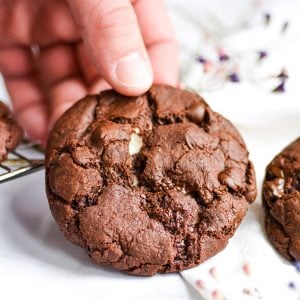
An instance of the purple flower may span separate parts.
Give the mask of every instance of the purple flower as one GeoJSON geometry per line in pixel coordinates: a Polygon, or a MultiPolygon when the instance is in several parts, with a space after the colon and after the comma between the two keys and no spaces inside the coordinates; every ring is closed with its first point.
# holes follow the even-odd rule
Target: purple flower
{"type": "Polygon", "coordinates": [[[219,56],[219,61],[224,62],[222,61],[227,61],[231,58],[225,53],[220,53],[219,56]]]}
{"type": "Polygon", "coordinates": [[[240,81],[240,79],[237,73],[232,73],[228,75],[228,80],[235,83],[239,83],[240,81]]]}
{"type": "Polygon", "coordinates": [[[219,61],[221,62],[228,61],[230,59],[229,55],[225,52],[223,48],[219,48],[217,49],[219,61]]]}
{"type": "Polygon", "coordinates": [[[268,53],[266,51],[262,50],[260,51],[258,51],[258,56],[259,60],[261,60],[268,56],[268,53]]]}
{"type": "Polygon", "coordinates": [[[264,22],[266,26],[269,25],[269,24],[271,20],[271,14],[269,13],[265,13],[264,16],[264,22]]]}
{"type": "MultiPolygon", "coordinates": [[[[285,81],[283,80],[279,85],[272,90],[273,93],[281,93],[285,92],[285,81]]],[[[300,264],[299,267],[300,269],[300,264]]]]}
{"type": "Polygon", "coordinates": [[[288,287],[291,289],[295,289],[296,287],[294,282],[289,282],[288,287]]]}
{"type": "Polygon", "coordinates": [[[203,64],[207,62],[207,61],[203,56],[198,56],[196,59],[199,63],[203,64]]]}

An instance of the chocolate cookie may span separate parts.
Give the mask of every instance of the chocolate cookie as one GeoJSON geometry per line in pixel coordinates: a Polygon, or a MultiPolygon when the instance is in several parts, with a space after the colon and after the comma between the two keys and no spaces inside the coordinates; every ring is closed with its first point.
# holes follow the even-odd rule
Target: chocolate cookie
{"type": "Polygon", "coordinates": [[[0,162],[6,159],[8,152],[12,150],[18,145],[21,140],[22,136],[22,130],[15,120],[13,118],[11,114],[5,104],[0,101],[0,162]]]}
{"type": "Polygon", "coordinates": [[[265,223],[266,231],[270,240],[278,251],[289,260],[300,261],[300,138],[299,138],[277,155],[267,167],[265,180],[263,186],[263,202],[265,210],[265,223]]]}
{"type": "Polygon", "coordinates": [[[178,89],[165,86],[153,86],[147,93],[139,97],[124,97],[111,90],[81,100],[65,113],[55,126],[49,138],[46,161],[46,176],[48,200],[54,217],[68,240],[86,249],[90,257],[98,263],[131,273],[141,275],[152,275],[158,272],[175,272],[195,266],[222,250],[242,220],[250,203],[254,201],[256,194],[255,176],[253,166],[249,160],[246,147],[240,135],[230,122],[218,114],[212,111],[200,96],[178,89]]]}

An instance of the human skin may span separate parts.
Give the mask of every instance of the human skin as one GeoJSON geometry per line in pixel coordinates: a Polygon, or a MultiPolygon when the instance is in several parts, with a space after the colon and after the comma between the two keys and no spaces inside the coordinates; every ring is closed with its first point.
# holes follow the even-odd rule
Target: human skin
{"type": "Polygon", "coordinates": [[[176,86],[178,82],[178,48],[170,22],[162,0],[54,0],[0,0],[0,71],[4,77],[5,83],[13,104],[16,116],[25,129],[30,139],[45,142],[49,131],[57,118],[76,101],[89,93],[95,93],[111,87],[124,95],[138,95],[148,90],[152,83],[161,83],[176,86]]]}

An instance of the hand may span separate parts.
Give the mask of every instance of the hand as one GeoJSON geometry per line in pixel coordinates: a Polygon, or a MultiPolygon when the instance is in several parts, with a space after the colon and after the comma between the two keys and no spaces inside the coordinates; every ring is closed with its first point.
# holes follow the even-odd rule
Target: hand
{"type": "Polygon", "coordinates": [[[162,0],[53,0],[0,0],[0,71],[4,77],[7,88],[12,100],[16,115],[31,139],[45,141],[48,131],[57,118],[70,106],[88,93],[96,93],[110,86],[125,95],[137,95],[146,91],[153,82],[176,85],[178,78],[178,50],[167,14],[162,0]]]}

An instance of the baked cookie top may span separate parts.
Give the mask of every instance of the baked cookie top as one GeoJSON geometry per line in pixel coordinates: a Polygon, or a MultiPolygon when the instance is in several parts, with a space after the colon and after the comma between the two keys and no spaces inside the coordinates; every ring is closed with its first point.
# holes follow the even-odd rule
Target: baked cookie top
{"type": "Polygon", "coordinates": [[[20,142],[22,138],[22,134],[23,134],[22,130],[12,116],[12,115],[6,105],[0,101],[0,162],[6,159],[7,156],[9,151],[13,150],[20,142]]]}
{"type": "Polygon", "coordinates": [[[80,101],[64,114],[56,124],[50,135],[46,157],[46,179],[48,199],[52,213],[68,240],[85,248],[93,260],[99,263],[132,273],[142,275],[151,275],[157,272],[169,272],[182,270],[196,265],[214,255],[224,248],[243,218],[249,205],[256,198],[256,188],[254,168],[248,157],[248,151],[240,135],[230,122],[212,110],[200,96],[186,91],[166,86],[155,85],[145,94],[138,97],[124,97],[113,91],[103,92],[99,95],[90,96],[80,101]]]}
{"type": "Polygon", "coordinates": [[[266,169],[266,174],[263,186],[263,202],[265,209],[265,222],[266,230],[270,240],[278,251],[285,257],[290,260],[300,260],[300,138],[287,147],[273,159],[266,169]]]}

